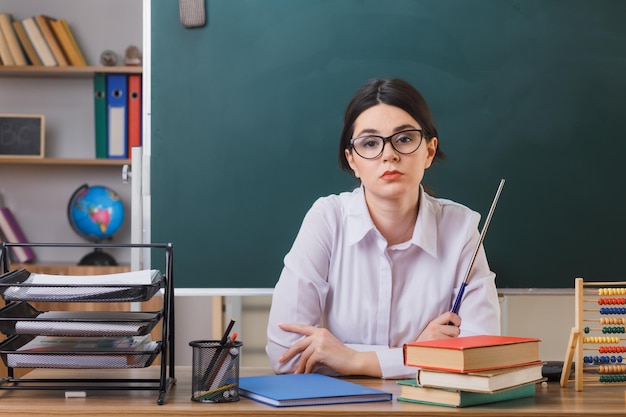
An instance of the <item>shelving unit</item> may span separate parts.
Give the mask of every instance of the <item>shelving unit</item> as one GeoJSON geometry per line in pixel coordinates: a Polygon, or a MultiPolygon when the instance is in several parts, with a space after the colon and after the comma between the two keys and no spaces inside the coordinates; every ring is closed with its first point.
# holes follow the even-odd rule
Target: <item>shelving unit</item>
{"type": "MultiPolygon", "coordinates": [[[[104,2],[87,3],[79,0],[0,0],[0,11],[11,14],[16,21],[42,14],[67,21],[89,66],[46,67],[26,66],[0,66],[0,114],[43,114],[45,118],[45,149],[43,158],[24,158],[0,157],[0,178],[7,179],[1,183],[0,192],[4,202],[13,212],[30,242],[84,242],[70,227],[66,213],[68,200],[76,189],[83,184],[108,186],[119,194],[125,206],[125,221],[111,242],[131,242],[131,215],[133,198],[131,185],[123,183],[123,166],[131,167],[131,159],[95,159],[95,118],[93,81],[95,74],[143,74],[143,66],[124,66],[124,52],[131,44],[142,48],[144,35],[143,26],[143,0],[108,0],[104,2]],[[118,57],[118,66],[104,66],[100,64],[100,54],[107,49],[113,51],[118,57]]],[[[43,267],[54,265],[74,265],[83,257],[80,248],[59,252],[52,248],[37,248],[36,253],[36,265],[43,267]]],[[[130,265],[130,259],[126,253],[114,249],[112,254],[120,265],[130,265]]]]}
{"type": "MultiPolygon", "coordinates": [[[[64,157],[59,154],[52,157],[10,157],[0,156],[0,167],[6,170],[24,167],[25,169],[41,171],[47,181],[54,180],[58,177],[67,176],[75,176],[69,173],[80,169],[83,177],[89,171],[93,176],[97,169],[101,174],[95,174],[97,178],[111,177],[112,170],[120,169],[118,178],[122,178],[122,167],[131,165],[131,159],[98,159],[93,155],[89,157],[64,157]]],[[[76,67],[42,67],[22,66],[0,67],[0,78],[8,78],[32,80],[38,82],[44,82],[48,80],[60,79],[69,81],[82,79],[89,82],[91,90],[91,81],[95,74],[101,73],[108,74],[114,73],[127,74],[142,74],[142,66],[120,66],[112,67],[98,66],[76,67]]],[[[93,107],[87,110],[81,108],[70,110],[73,114],[82,114],[86,112],[91,117],[94,111],[93,107]]],[[[30,241],[52,241],[52,239],[25,233],[30,241]]],[[[124,201],[130,204],[130,189],[126,193],[120,192],[124,201]]],[[[91,96],[92,92],[82,86],[82,94],[89,95],[89,104],[93,103],[91,96]]],[[[50,261],[44,260],[42,266],[48,266],[50,261]]],[[[126,206],[129,215],[126,219],[130,219],[130,207],[126,206]]],[[[114,186],[114,190],[118,191],[123,187],[114,186]]],[[[70,193],[68,189],[67,193],[69,198],[70,193]]],[[[12,196],[8,195],[5,200],[12,196]]],[[[91,141],[94,142],[93,135],[91,141]]],[[[30,186],[35,185],[31,182],[30,186]]]]}
{"type": "MultiPolygon", "coordinates": [[[[149,285],[140,285],[120,283],[108,284],[44,284],[25,281],[29,274],[16,269],[11,270],[8,254],[9,247],[20,246],[51,246],[65,248],[76,246],[71,244],[30,244],[0,243],[0,264],[4,273],[0,279],[0,291],[3,298],[8,301],[7,308],[20,313],[9,317],[9,325],[0,328],[9,338],[0,345],[0,355],[7,366],[8,376],[0,380],[0,390],[62,390],[66,391],[87,390],[155,390],[159,392],[157,403],[163,404],[169,388],[175,383],[174,364],[174,297],[173,244],[87,244],[78,246],[90,248],[137,248],[160,249],[165,252],[165,267],[160,279],[149,285]],[[120,352],[101,351],[41,352],[19,352],[19,347],[40,333],[17,332],[18,322],[31,322],[39,312],[26,303],[45,300],[57,303],[85,303],[140,302],[149,301],[159,290],[163,291],[163,308],[154,314],[153,323],[146,323],[134,336],[147,334],[157,322],[161,322],[161,338],[153,350],[120,352]],[[113,368],[120,369],[120,376],[125,370],[149,366],[160,354],[160,376],[154,379],[140,379],[131,377],[107,378],[31,378],[15,376],[14,368],[32,367],[42,359],[47,359],[41,367],[50,368],[94,369],[113,368]],[[18,366],[8,360],[30,354],[25,360],[27,365],[18,366]]],[[[80,324],[82,330],[86,326],[90,331],[84,336],[111,336],[111,328],[95,331],[91,327],[102,323],[97,312],[72,319],[71,324],[80,324]]],[[[131,317],[129,312],[122,312],[121,316],[131,317]]],[[[98,311],[104,315],[109,311],[98,311]]],[[[72,336],[67,333],[59,336],[72,336]]]]}

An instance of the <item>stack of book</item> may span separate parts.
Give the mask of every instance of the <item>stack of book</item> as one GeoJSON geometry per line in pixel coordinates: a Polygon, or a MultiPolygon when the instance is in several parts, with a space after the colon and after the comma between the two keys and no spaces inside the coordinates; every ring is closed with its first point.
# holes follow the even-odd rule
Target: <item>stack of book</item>
{"type": "Polygon", "coordinates": [[[39,15],[22,19],[14,19],[10,13],[0,13],[0,59],[3,66],[57,66],[61,67],[72,66],[88,66],[85,58],[66,20],[53,18],[45,15],[39,15]]]}
{"type": "Polygon", "coordinates": [[[539,339],[504,336],[485,336],[481,335],[410,343],[403,345],[405,365],[417,367],[415,379],[398,381],[402,388],[398,400],[403,401],[453,407],[464,407],[529,397],[533,397],[535,393],[535,384],[542,381],[542,363],[539,358],[539,339]]]}

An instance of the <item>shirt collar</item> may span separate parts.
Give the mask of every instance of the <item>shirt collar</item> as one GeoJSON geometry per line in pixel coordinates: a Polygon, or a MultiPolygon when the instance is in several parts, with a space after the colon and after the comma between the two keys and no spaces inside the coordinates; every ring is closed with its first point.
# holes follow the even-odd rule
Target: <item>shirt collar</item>
{"type": "Polygon", "coordinates": [[[360,187],[354,190],[347,205],[347,220],[346,225],[347,237],[347,241],[349,245],[355,244],[361,240],[371,231],[376,230],[366,205],[363,184],[360,187]]]}
{"type": "Polygon", "coordinates": [[[420,196],[419,209],[415,227],[411,241],[414,245],[421,247],[425,251],[432,256],[436,258],[438,254],[437,245],[438,238],[437,227],[437,221],[436,210],[434,202],[434,198],[427,194],[420,184],[420,196]]]}
{"type": "MultiPolygon", "coordinates": [[[[437,257],[437,233],[435,208],[433,202],[433,198],[424,192],[423,188],[420,186],[419,209],[413,235],[409,243],[420,247],[433,257],[437,257]]],[[[348,244],[352,245],[360,241],[369,233],[376,230],[368,210],[365,200],[363,185],[354,190],[347,205],[347,214],[348,220],[346,224],[347,240],[348,244]]]]}

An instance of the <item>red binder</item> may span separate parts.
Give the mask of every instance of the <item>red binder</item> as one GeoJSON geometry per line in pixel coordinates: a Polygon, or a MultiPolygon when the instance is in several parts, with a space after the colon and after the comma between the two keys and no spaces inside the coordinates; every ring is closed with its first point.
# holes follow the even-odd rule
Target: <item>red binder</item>
{"type": "Polygon", "coordinates": [[[128,157],[130,158],[132,154],[132,147],[142,146],[141,133],[142,128],[141,123],[142,118],[141,105],[142,101],[141,94],[141,75],[138,74],[128,75],[128,157]]]}

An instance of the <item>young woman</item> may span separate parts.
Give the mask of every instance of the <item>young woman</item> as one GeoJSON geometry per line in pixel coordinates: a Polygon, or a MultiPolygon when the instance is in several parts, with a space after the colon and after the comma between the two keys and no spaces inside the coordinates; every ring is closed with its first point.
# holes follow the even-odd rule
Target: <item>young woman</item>
{"type": "Polygon", "coordinates": [[[292,247],[284,260],[284,267],[274,292],[269,319],[267,352],[275,373],[301,373],[314,372],[345,375],[366,375],[387,378],[415,377],[415,368],[404,367],[402,345],[408,342],[476,334],[500,334],[500,314],[494,274],[490,269],[482,246],[475,261],[458,315],[450,312],[457,292],[463,281],[479,237],[479,214],[458,203],[433,197],[426,193],[422,184],[424,173],[436,159],[441,158],[437,131],[427,104],[421,94],[407,82],[397,79],[377,79],[367,83],[357,92],[347,107],[339,152],[341,166],[361,180],[361,186],[353,191],[318,199],[307,213],[292,247]]]}

